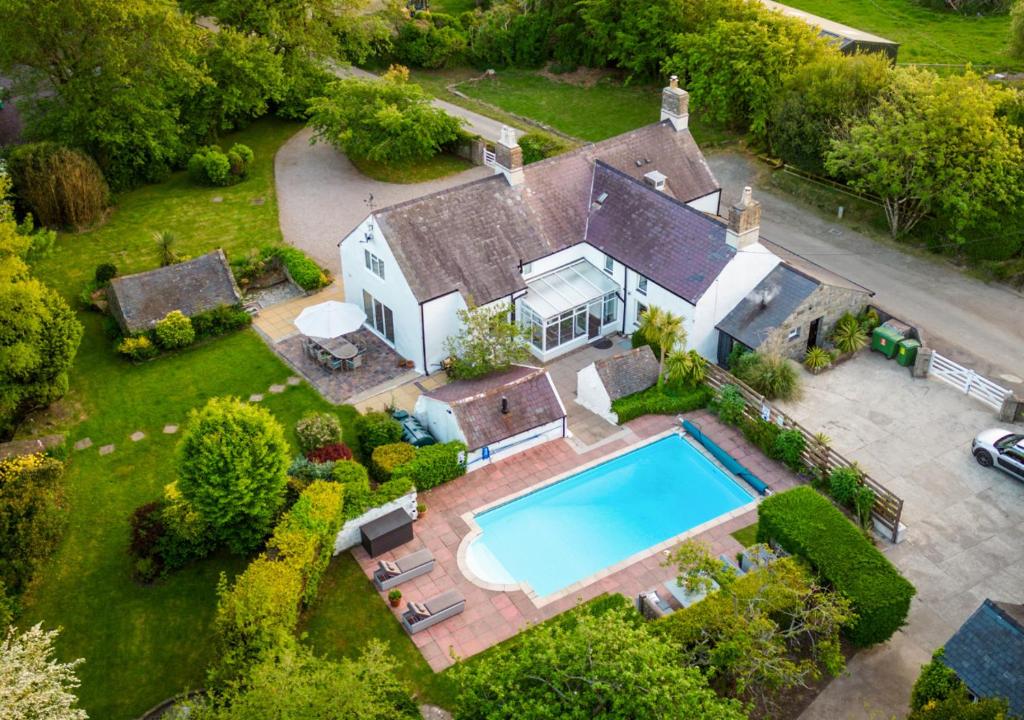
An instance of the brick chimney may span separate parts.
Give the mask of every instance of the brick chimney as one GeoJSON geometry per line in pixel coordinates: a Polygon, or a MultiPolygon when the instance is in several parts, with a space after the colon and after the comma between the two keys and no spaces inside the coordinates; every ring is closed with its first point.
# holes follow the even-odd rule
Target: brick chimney
{"type": "Polygon", "coordinates": [[[689,96],[687,92],[678,86],[678,76],[671,75],[669,86],[663,89],[662,94],[660,120],[669,119],[677,132],[688,128],[688,108],[689,96]]]}
{"type": "Polygon", "coordinates": [[[759,229],[761,213],[761,206],[760,202],[752,198],[752,190],[750,186],[745,186],[740,201],[730,208],[726,233],[726,241],[730,246],[740,250],[757,243],[759,239],[759,229]]]}
{"type": "Polygon", "coordinates": [[[515,186],[522,184],[524,179],[522,150],[518,143],[514,130],[507,126],[502,126],[500,138],[495,147],[495,173],[500,172],[504,174],[509,184],[515,186]]]}

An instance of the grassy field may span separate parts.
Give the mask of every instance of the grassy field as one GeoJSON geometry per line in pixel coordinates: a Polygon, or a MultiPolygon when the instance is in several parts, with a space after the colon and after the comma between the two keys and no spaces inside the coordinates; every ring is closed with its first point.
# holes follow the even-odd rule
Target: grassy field
{"type": "Polygon", "coordinates": [[[361,173],[377,181],[389,183],[407,184],[425,182],[440,178],[472,168],[473,164],[466,160],[453,154],[441,153],[424,162],[407,166],[390,167],[370,160],[350,158],[353,164],[361,173]]]}
{"type": "Polygon", "coordinates": [[[753,524],[739,529],[732,533],[731,536],[744,547],[749,547],[756,543],[758,525],[756,522],[753,524]]]}
{"type": "MultiPolygon", "coordinates": [[[[439,97],[491,115],[495,114],[492,110],[473,103],[474,99],[496,106],[502,110],[535,120],[581,140],[599,141],[657,121],[660,107],[660,86],[625,85],[613,78],[603,78],[591,86],[553,79],[532,70],[500,70],[494,78],[467,82],[474,72],[464,69],[434,72],[416,71],[412,79],[439,97]],[[472,99],[465,101],[453,96],[445,87],[456,82],[459,90],[472,99]]],[[[701,123],[698,113],[691,116],[692,131],[698,142],[705,145],[720,142],[730,137],[720,129],[701,123]]],[[[529,126],[510,118],[511,123],[529,130],[529,126]]]]}
{"type": "Polygon", "coordinates": [[[932,10],[923,7],[910,0],[787,0],[787,5],[879,35],[901,44],[898,59],[900,63],[921,63],[994,65],[1001,69],[1024,66],[1022,62],[1012,60],[1008,54],[1009,30],[1009,15],[981,17],[932,10]]]}
{"type": "Polygon", "coordinates": [[[471,11],[477,8],[480,3],[476,0],[432,0],[431,5],[431,11],[437,13],[443,13],[453,15],[457,15],[467,11],[471,11]]]}

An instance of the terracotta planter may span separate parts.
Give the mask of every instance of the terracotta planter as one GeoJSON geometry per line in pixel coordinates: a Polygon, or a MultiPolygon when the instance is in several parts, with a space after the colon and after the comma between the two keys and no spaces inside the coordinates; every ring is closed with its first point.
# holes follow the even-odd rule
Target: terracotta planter
{"type": "Polygon", "coordinates": [[[391,606],[391,607],[395,608],[399,607],[401,600],[401,598],[389,598],[389,602],[391,606]]]}

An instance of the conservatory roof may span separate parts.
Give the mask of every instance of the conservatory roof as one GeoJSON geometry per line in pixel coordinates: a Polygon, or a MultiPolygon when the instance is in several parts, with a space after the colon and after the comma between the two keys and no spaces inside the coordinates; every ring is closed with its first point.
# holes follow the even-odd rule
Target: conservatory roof
{"type": "Polygon", "coordinates": [[[531,309],[539,315],[546,319],[601,298],[611,292],[618,292],[619,286],[613,279],[586,260],[581,260],[547,273],[527,282],[528,292],[524,299],[531,309]]]}

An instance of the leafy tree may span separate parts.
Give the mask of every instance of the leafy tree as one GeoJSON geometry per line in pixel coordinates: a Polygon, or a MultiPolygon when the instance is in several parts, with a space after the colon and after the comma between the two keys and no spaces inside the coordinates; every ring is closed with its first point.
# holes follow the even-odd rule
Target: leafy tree
{"type": "Polygon", "coordinates": [[[776,12],[751,7],[750,12],[756,12],[756,18],[719,20],[703,31],[678,35],[670,42],[674,52],[664,60],[663,70],[683,77],[693,100],[711,120],[747,128],[758,137],[765,137],[773,107],[784,81],[797,68],[837,51],[821,40],[814,29],[801,20],[784,16],[776,12]]]}
{"type": "Polygon", "coordinates": [[[17,195],[34,214],[36,219],[45,226],[83,229],[99,220],[108,206],[110,191],[101,171],[93,159],[80,151],[49,142],[24,144],[15,148],[9,157],[8,166],[17,195]]]}
{"type": "Polygon", "coordinates": [[[847,55],[831,53],[800,67],[784,81],[782,89],[772,111],[769,135],[774,152],[790,163],[816,173],[824,172],[824,159],[832,139],[852,123],[866,116],[892,79],[892,66],[882,53],[847,55]]]}
{"type": "Polygon", "coordinates": [[[1003,212],[1020,204],[1024,196],[1024,151],[1021,130],[998,113],[1011,91],[992,86],[974,73],[944,77],[912,67],[896,69],[893,82],[867,117],[851,127],[847,136],[833,140],[825,163],[829,172],[846,179],[853,188],[878,195],[882,199],[892,237],[901,237],[913,229],[929,213],[937,214],[951,239],[964,243],[967,230],[973,225],[998,219],[1003,212]]]}
{"type": "Polygon", "coordinates": [[[438,15],[431,14],[428,20],[414,20],[402,24],[394,44],[394,55],[399,62],[416,67],[437,68],[449,67],[462,58],[467,46],[467,39],[461,28],[451,25],[440,26],[437,22],[438,15]]]}
{"type": "Polygon", "coordinates": [[[1010,717],[1007,700],[1000,698],[982,698],[975,701],[970,698],[963,683],[952,669],[943,662],[944,649],[940,648],[933,654],[931,662],[923,666],[912,691],[910,720],[1006,720],[1010,717]]]}
{"type": "Polygon", "coordinates": [[[718,697],[708,686],[706,679],[697,668],[681,666],[674,648],[655,636],[632,609],[622,606],[598,612],[580,608],[573,616],[543,623],[524,632],[510,645],[498,648],[468,664],[458,664],[452,673],[459,690],[456,716],[469,720],[500,718],[529,718],[533,720],[580,720],[597,717],[624,720],[638,718],[654,720],[672,718],[734,720],[747,717],[738,702],[718,697]]]}
{"type": "Polygon", "coordinates": [[[252,718],[301,718],[305,720],[401,720],[421,717],[407,690],[396,677],[397,666],[384,643],[374,640],[368,643],[358,658],[334,662],[315,657],[309,649],[295,642],[287,642],[250,669],[242,680],[233,683],[221,693],[190,703],[187,717],[191,720],[248,720],[252,718]]]}
{"type": "Polygon", "coordinates": [[[201,409],[192,411],[183,437],[177,449],[178,488],[184,498],[211,526],[218,540],[226,542],[232,551],[242,553],[254,549],[270,531],[276,513],[282,504],[287,480],[288,446],[281,426],[266,409],[231,398],[213,398],[201,409]]]}
{"type": "MultiPolygon", "coordinates": [[[[0,436],[9,433],[27,412],[47,405],[63,396],[68,390],[68,374],[82,336],[82,326],[64,299],[55,291],[30,276],[25,258],[32,249],[33,239],[15,224],[9,204],[0,200],[0,436]]],[[[9,186],[9,178],[0,174],[0,198],[4,197],[9,186]]]]}
{"type": "Polygon", "coordinates": [[[403,83],[393,74],[380,80],[343,79],[329,84],[324,96],[314,98],[310,105],[310,124],[316,132],[316,139],[329,143],[352,157],[368,159],[388,165],[401,165],[428,159],[440,152],[443,146],[458,139],[462,121],[433,106],[431,98],[419,85],[403,83]]]}
{"type": "Polygon", "coordinates": [[[701,669],[721,694],[754,702],[763,710],[771,710],[777,690],[805,684],[820,677],[823,671],[836,675],[842,671],[845,661],[840,646],[840,631],[853,617],[848,600],[840,594],[820,587],[807,569],[791,558],[779,560],[739,578],[710,556],[706,547],[689,541],[677,549],[670,560],[679,566],[679,582],[691,587],[702,585],[707,588],[712,578],[722,587],[700,602],[659,622],[659,629],[680,648],[675,662],[701,669]]]}
{"type": "Polygon", "coordinates": [[[489,373],[508,369],[512,364],[526,360],[530,355],[529,351],[527,330],[509,319],[509,309],[507,305],[499,303],[485,307],[471,307],[457,311],[461,327],[458,334],[447,338],[446,348],[453,360],[453,365],[450,371],[454,377],[464,379],[478,377],[489,373]]]}
{"type": "Polygon", "coordinates": [[[202,72],[192,64],[201,31],[184,17],[173,0],[0,0],[0,67],[16,78],[15,94],[27,116],[26,133],[29,139],[50,139],[70,147],[81,147],[95,158],[116,190],[138,181],[158,179],[183,156],[185,148],[179,118],[179,102],[205,82],[202,72]]]}
{"type": "Polygon", "coordinates": [[[74,669],[82,663],[81,659],[66,663],[58,662],[55,658],[54,642],[58,631],[44,631],[40,623],[19,634],[14,627],[7,628],[6,636],[0,644],[0,707],[6,720],[86,720],[88,716],[84,710],[76,707],[77,699],[74,692],[80,683],[74,669]]]}
{"type": "Polygon", "coordinates": [[[682,318],[668,311],[656,306],[651,306],[641,314],[639,326],[637,332],[650,343],[658,348],[659,365],[658,386],[662,386],[664,379],[665,357],[673,352],[677,344],[685,347],[686,339],[686,333],[682,318]]]}
{"type": "Polygon", "coordinates": [[[21,594],[26,588],[40,562],[49,556],[56,547],[64,527],[65,515],[62,510],[63,494],[63,464],[55,459],[39,454],[0,459],[0,585],[13,595],[21,594]]]}
{"type": "Polygon", "coordinates": [[[270,104],[281,99],[286,81],[281,55],[275,53],[266,37],[246,34],[226,25],[215,33],[209,33],[203,38],[198,63],[211,82],[204,84],[187,102],[182,116],[187,119],[192,135],[200,142],[214,141],[219,133],[241,127],[250,119],[262,116],[267,112],[270,104]]]}

